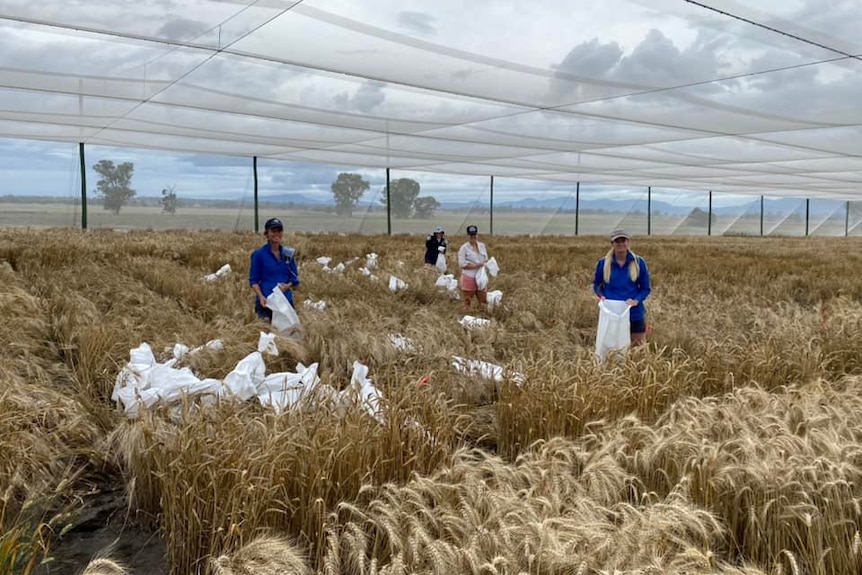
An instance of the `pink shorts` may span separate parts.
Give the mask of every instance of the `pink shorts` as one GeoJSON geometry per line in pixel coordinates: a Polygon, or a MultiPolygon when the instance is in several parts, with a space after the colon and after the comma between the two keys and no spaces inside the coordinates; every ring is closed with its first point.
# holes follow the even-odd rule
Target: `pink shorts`
{"type": "Polygon", "coordinates": [[[475,277],[472,277],[462,274],[460,278],[460,287],[462,291],[467,292],[475,292],[480,291],[478,288],[475,277]]]}

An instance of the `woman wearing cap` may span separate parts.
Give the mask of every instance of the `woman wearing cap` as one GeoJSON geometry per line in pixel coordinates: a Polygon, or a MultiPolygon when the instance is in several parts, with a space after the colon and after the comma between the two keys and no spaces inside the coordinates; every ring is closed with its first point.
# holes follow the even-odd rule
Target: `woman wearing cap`
{"type": "Polygon", "coordinates": [[[437,261],[438,255],[441,253],[445,255],[448,246],[448,242],[444,235],[444,231],[440,226],[436,227],[431,235],[427,236],[425,244],[426,249],[424,259],[425,264],[435,266],[437,261]]]}
{"type": "Polygon", "coordinates": [[[287,299],[294,307],[292,288],[299,285],[298,271],[294,249],[281,244],[283,236],[283,225],[280,219],[272,218],[266,221],[264,228],[264,235],[267,241],[264,245],[252,252],[250,259],[249,284],[256,295],[255,310],[258,317],[268,322],[272,322],[272,310],[268,308],[266,294],[271,294],[273,289],[277,286],[284,292],[287,299]]]}
{"type": "Polygon", "coordinates": [[[468,225],[467,230],[468,241],[461,246],[458,253],[459,266],[462,270],[460,281],[464,309],[465,313],[470,310],[471,300],[474,294],[481,308],[486,305],[487,289],[479,290],[476,281],[476,275],[479,269],[483,267],[488,260],[487,248],[483,242],[477,240],[478,228],[474,225],[468,225]]]}
{"type": "Polygon", "coordinates": [[[646,342],[646,325],[644,301],[651,293],[651,281],[649,271],[645,260],[630,250],[630,236],[625,230],[617,229],[611,233],[610,238],[612,246],[608,253],[597,262],[594,279],[594,292],[601,299],[626,301],[630,305],[631,341],[633,346],[641,345],[646,342]]]}

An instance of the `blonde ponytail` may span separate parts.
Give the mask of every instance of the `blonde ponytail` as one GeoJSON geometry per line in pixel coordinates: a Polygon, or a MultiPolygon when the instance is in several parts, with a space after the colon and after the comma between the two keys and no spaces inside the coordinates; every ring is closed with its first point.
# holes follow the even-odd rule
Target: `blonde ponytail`
{"type": "MultiPolygon", "coordinates": [[[[611,271],[613,263],[613,259],[614,250],[611,248],[604,258],[603,279],[604,284],[609,284],[611,277],[611,271]]],[[[630,280],[633,282],[637,282],[639,275],[639,257],[633,252],[628,252],[632,254],[633,258],[629,263],[628,269],[630,280]]]]}

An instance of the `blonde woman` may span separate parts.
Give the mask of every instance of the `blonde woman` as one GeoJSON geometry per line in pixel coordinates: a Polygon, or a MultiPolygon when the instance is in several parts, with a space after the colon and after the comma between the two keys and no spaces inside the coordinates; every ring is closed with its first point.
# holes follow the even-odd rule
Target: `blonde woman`
{"type": "Polygon", "coordinates": [[[633,347],[646,343],[646,325],[644,301],[651,293],[651,281],[649,271],[645,260],[630,251],[630,236],[625,230],[616,229],[610,235],[612,247],[608,253],[597,262],[594,279],[594,292],[601,299],[626,301],[630,307],[631,340],[633,347]]]}
{"type": "Polygon", "coordinates": [[[460,279],[464,311],[469,312],[472,296],[476,296],[480,309],[485,307],[487,300],[487,289],[479,289],[476,280],[477,271],[489,260],[486,245],[478,240],[478,228],[474,225],[470,225],[466,228],[468,241],[461,246],[458,253],[459,266],[462,271],[460,279]]]}

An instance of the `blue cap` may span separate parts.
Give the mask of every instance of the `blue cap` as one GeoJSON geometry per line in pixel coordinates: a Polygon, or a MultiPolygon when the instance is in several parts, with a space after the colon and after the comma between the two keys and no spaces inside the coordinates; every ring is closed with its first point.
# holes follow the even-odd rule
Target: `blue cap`
{"type": "Polygon", "coordinates": [[[285,229],[280,219],[276,218],[271,218],[265,222],[264,228],[266,232],[272,229],[285,229]]]}

